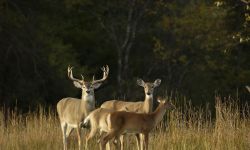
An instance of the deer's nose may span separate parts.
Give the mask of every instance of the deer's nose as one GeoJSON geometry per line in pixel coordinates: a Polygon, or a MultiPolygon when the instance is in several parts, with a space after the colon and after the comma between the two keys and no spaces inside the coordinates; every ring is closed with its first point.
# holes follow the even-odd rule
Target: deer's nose
{"type": "Polygon", "coordinates": [[[85,92],[89,94],[91,92],[89,90],[85,92]]]}
{"type": "Polygon", "coordinates": [[[149,95],[152,93],[148,92],[145,94],[149,95]]]}

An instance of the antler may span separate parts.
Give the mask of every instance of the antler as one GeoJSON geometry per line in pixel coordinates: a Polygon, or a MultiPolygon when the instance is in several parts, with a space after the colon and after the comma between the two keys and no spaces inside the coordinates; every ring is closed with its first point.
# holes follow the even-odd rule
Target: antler
{"type": "Polygon", "coordinates": [[[250,91],[250,87],[249,86],[245,86],[248,91],[249,93],[250,91]]]}
{"type": "Polygon", "coordinates": [[[250,3],[250,1],[248,0],[241,0],[243,3],[248,4],[250,3]]]}
{"type": "Polygon", "coordinates": [[[93,75],[93,82],[92,80],[93,83],[102,82],[106,80],[108,76],[109,72],[109,68],[107,64],[106,67],[102,67],[101,70],[103,71],[103,75],[102,79],[98,80],[95,80],[93,75]]]}
{"type": "Polygon", "coordinates": [[[80,82],[84,81],[84,77],[81,75],[82,76],[82,80],[74,78],[73,75],[72,71],[73,67],[69,66],[68,67],[68,75],[69,79],[71,79],[73,81],[80,82]]]}

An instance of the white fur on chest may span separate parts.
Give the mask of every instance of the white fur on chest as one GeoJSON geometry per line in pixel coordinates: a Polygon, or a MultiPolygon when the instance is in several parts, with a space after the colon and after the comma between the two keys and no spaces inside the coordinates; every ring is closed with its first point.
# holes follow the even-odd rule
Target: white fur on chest
{"type": "Polygon", "coordinates": [[[146,99],[149,99],[147,100],[152,99],[153,99],[153,95],[152,94],[148,95],[146,93],[146,99]]]}
{"type": "Polygon", "coordinates": [[[94,96],[90,95],[86,95],[88,96],[84,96],[83,95],[82,100],[84,104],[85,109],[84,107],[84,109],[90,112],[91,111],[94,109],[95,109],[95,100],[94,96]]]}

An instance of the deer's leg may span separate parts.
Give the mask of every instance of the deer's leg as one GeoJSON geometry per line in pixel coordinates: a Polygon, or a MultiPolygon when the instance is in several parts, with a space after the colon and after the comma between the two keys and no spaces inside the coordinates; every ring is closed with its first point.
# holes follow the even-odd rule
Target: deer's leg
{"type": "Polygon", "coordinates": [[[144,140],[145,150],[148,150],[148,142],[149,140],[148,133],[144,133],[144,140]]]}
{"type": "Polygon", "coordinates": [[[73,129],[73,128],[67,125],[67,126],[65,130],[65,136],[66,146],[66,148],[68,144],[67,143],[68,138],[71,133],[72,133],[73,129]]]}
{"type": "MultiPolygon", "coordinates": [[[[116,136],[115,139],[117,141],[115,145],[117,150],[123,150],[123,144],[121,142],[121,135],[120,137],[116,136]]],[[[123,142],[123,138],[122,136],[122,140],[123,142]]]]}
{"type": "Polygon", "coordinates": [[[141,150],[145,149],[144,148],[145,143],[144,142],[144,138],[145,138],[143,134],[139,134],[140,139],[139,137],[140,141],[140,146],[141,150]]]}
{"type": "Polygon", "coordinates": [[[73,129],[72,127],[68,126],[67,125],[66,134],[67,139],[71,133],[73,129]]]}
{"type": "Polygon", "coordinates": [[[78,140],[79,150],[81,150],[81,131],[79,126],[78,125],[76,129],[77,131],[78,140]]]}
{"type": "Polygon", "coordinates": [[[62,132],[63,136],[63,144],[64,150],[67,150],[67,135],[66,137],[67,124],[63,122],[64,123],[61,123],[62,132]]]}
{"type": "MultiPolygon", "coordinates": [[[[99,146],[100,144],[100,148],[101,150],[101,145],[100,140],[105,136],[105,132],[101,131],[100,134],[99,144],[100,142],[99,146]]],[[[105,148],[106,146],[106,150],[111,150],[111,147],[110,142],[107,142],[105,148]]]]}
{"type": "Polygon", "coordinates": [[[120,144],[120,149],[123,150],[124,148],[124,135],[121,135],[118,139],[117,137],[117,142],[121,142],[119,143],[117,144],[120,144]]]}
{"type": "Polygon", "coordinates": [[[111,142],[107,142],[106,145],[106,150],[111,150],[110,143],[111,142]]]}
{"type": "Polygon", "coordinates": [[[139,150],[143,150],[144,148],[144,138],[143,134],[136,134],[137,145],[137,149],[139,150]]]}
{"type": "Polygon", "coordinates": [[[115,130],[111,130],[113,131],[108,132],[105,136],[101,138],[101,147],[102,149],[106,149],[106,146],[107,142],[108,142],[117,135],[116,131],[115,130]]]}
{"type": "Polygon", "coordinates": [[[86,140],[85,149],[88,149],[88,141],[92,138],[93,138],[97,131],[97,128],[92,127],[90,133],[87,135],[86,140]]]}
{"type": "Polygon", "coordinates": [[[140,142],[140,134],[135,134],[136,138],[137,148],[139,150],[141,150],[141,148],[140,145],[141,147],[140,142]]]}

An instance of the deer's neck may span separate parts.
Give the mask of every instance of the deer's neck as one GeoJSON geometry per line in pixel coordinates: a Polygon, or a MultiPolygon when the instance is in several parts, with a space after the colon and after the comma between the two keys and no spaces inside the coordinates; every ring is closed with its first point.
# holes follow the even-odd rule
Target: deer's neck
{"type": "Polygon", "coordinates": [[[162,120],[165,113],[166,113],[166,109],[165,109],[164,105],[162,105],[160,104],[157,108],[152,114],[154,119],[155,125],[156,125],[162,120]]]}
{"type": "Polygon", "coordinates": [[[148,113],[152,112],[153,102],[153,95],[147,95],[146,93],[145,99],[143,105],[143,107],[144,113],[148,113]]]}
{"type": "Polygon", "coordinates": [[[87,114],[91,111],[95,109],[95,99],[94,95],[93,95],[82,93],[81,104],[81,111],[84,111],[85,114],[87,114]]]}

